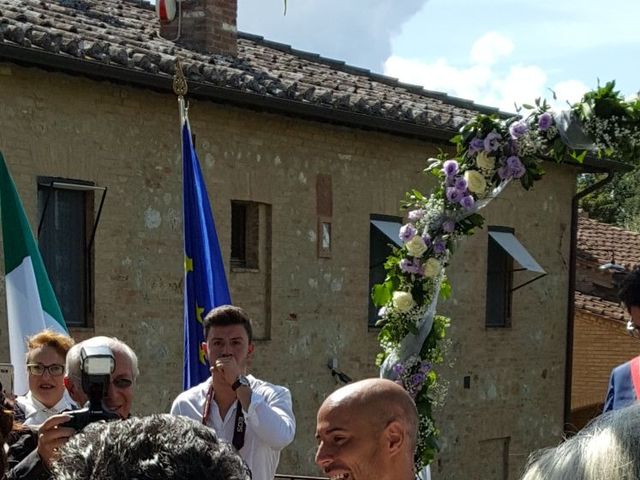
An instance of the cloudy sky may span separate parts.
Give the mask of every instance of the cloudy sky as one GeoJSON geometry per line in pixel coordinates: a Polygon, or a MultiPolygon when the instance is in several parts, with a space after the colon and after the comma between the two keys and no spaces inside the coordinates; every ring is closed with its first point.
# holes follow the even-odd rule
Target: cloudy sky
{"type": "Polygon", "coordinates": [[[625,95],[630,96],[640,91],[640,0],[443,0],[288,0],[287,14],[283,16],[283,0],[238,0],[239,5],[238,30],[251,33],[388,75],[404,81],[510,111],[514,111],[514,103],[531,103],[538,95],[551,99],[551,89],[557,93],[559,105],[578,100],[585,91],[596,86],[598,78],[603,82],[613,79],[625,95]]]}

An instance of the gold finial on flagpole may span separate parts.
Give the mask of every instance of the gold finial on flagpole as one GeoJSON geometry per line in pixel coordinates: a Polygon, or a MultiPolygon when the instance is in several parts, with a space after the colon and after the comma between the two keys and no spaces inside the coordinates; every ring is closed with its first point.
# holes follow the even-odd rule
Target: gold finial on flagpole
{"type": "Polygon", "coordinates": [[[173,79],[173,89],[174,93],[178,96],[185,96],[188,91],[188,86],[186,78],[182,70],[182,65],[179,57],[176,57],[176,66],[175,73],[173,79]]]}
{"type": "Polygon", "coordinates": [[[176,64],[175,73],[173,79],[173,91],[178,97],[180,120],[180,125],[182,126],[187,116],[188,106],[184,97],[188,91],[188,85],[187,80],[182,70],[182,65],[179,57],[176,57],[176,64]]]}

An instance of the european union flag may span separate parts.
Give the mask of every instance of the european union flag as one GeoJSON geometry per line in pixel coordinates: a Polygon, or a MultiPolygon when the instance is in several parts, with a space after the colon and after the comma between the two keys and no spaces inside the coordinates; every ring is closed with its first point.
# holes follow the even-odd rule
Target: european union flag
{"type": "Polygon", "coordinates": [[[188,119],[186,115],[182,131],[183,161],[183,202],[185,266],[184,299],[184,362],[183,385],[186,390],[206,380],[210,375],[208,365],[201,345],[204,340],[203,327],[203,316],[213,308],[231,303],[225,272],[214,221],[198,158],[194,148],[188,119]]]}

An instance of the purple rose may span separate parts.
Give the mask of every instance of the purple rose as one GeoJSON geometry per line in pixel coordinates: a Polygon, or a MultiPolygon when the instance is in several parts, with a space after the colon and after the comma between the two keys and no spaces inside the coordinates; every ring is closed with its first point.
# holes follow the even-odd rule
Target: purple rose
{"type": "Polygon", "coordinates": [[[460,205],[466,210],[471,210],[473,207],[475,203],[473,196],[469,195],[464,195],[460,201],[460,205]]]}
{"type": "Polygon", "coordinates": [[[420,372],[416,373],[411,376],[410,382],[413,387],[417,387],[421,386],[424,382],[426,377],[424,373],[420,372]]]}
{"type": "Polygon", "coordinates": [[[454,187],[448,187],[446,191],[446,196],[448,200],[452,203],[458,203],[460,200],[463,194],[461,191],[454,187]]]}
{"type": "Polygon", "coordinates": [[[442,239],[438,239],[434,242],[433,246],[434,252],[437,254],[441,254],[445,252],[446,250],[446,241],[445,243],[442,239]]]}
{"type": "Polygon", "coordinates": [[[520,160],[517,156],[511,156],[506,159],[506,163],[509,169],[513,171],[515,169],[522,165],[522,164],[520,160]]]}
{"type": "Polygon", "coordinates": [[[452,233],[455,229],[456,225],[455,221],[448,219],[443,222],[442,227],[443,231],[444,231],[448,233],[452,233]]]}
{"type": "Polygon", "coordinates": [[[526,173],[526,169],[522,163],[517,167],[512,169],[512,174],[514,178],[518,179],[522,177],[526,173]]]}
{"type": "Polygon", "coordinates": [[[512,175],[510,170],[506,165],[502,165],[497,171],[498,175],[501,180],[506,180],[512,178],[512,175]]]}
{"type": "Polygon", "coordinates": [[[416,235],[417,231],[415,227],[410,223],[409,223],[400,228],[399,237],[405,243],[409,241],[416,235]]]}
{"type": "Polygon", "coordinates": [[[487,136],[484,140],[484,150],[488,152],[494,151],[499,149],[500,145],[499,141],[503,138],[497,132],[493,131],[487,135],[487,136]]]}
{"type": "Polygon", "coordinates": [[[463,193],[466,191],[468,185],[466,180],[465,178],[461,176],[456,176],[454,182],[454,186],[455,188],[463,193]]]}
{"type": "Polygon", "coordinates": [[[425,234],[422,235],[423,241],[424,241],[427,248],[431,246],[432,242],[430,235],[425,233],[425,234]]]}
{"type": "Polygon", "coordinates": [[[422,274],[422,269],[421,265],[419,261],[412,261],[408,259],[402,259],[399,265],[401,270],[406,273],[413,274],[422,274]]]}
{"type": "Polygon", "coordinates": [[[397,376],[401,376],[404,371],[404,367],[402,363],[397,363],[393,365],[392,370],[397,376]]]}
{"type": "Polygon", "coordinates": [[[458,162],[455,160],[448,160],[444,162],[443,167],[443,172],[444,172],[446,176],[450,177],[456,175],[458,171],[459,167],[458,162]]]}
{"type": "Polygon", "coordinates": [[[476,137],[470,143],[469,148],[469,152],[473,154],[473,153],[477,153],[483,150],[484,150],[484,140],[476,137]]]}
{"type": "Polygon", "coordinates": [[[547,112],[546,112],[542,114],[541,114],[538,120],[538,126],[541,131],[545,131],[547,130],[552,126],[553,122],[553,118],[551,114],[547,112]]]}
{"type": "Polygon", "coordinates": [[[527,124],[523,121],[517,121],[519,122],[515,122],[510,125],[509,130],[511,137],[515,139],[519,138],[525,134],[528,130],[529,129],[527,124]]]}
{"type": "Polygon", "coordinates": [[[425,210],[421,209],[416,209],[418,210],[413,210],[408,212],[408,220],[412,222],[415,222],[423,218],[425,213],[425,210]]]}
{"type": "Polygon", "coordinates": [[[420,370],[421,373],[425,374],[432,370],[432,365],[431,363],[426,361],[422,361],[421,363],[420,370]]]}

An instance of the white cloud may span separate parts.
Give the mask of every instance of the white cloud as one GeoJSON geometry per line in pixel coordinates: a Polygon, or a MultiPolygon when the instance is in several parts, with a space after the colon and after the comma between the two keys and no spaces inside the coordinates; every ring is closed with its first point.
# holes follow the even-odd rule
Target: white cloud
{"type": "Polygon", "coordinates": [[[496,32],[488,32],[475,41],[470,50],[470,61],[469,65],[455,66],[450,64],[443,57],[431,62],[415,59],[409,59],[394,55],[390,56],[384,64],[384,73],[406,82],[421,85],[430,90],[441,91],[459,97],[472,100],[477,103],[497,107],[506,111],[515,111],[515,106],[533,102],[538,97],[547,98],[554,107],[566,108],[566,101],[575,102],[588,90],[587,86],[576,80],[563,81],[549,87],[547,74],[539,65],[511,64],[508,60],[515,49],[514,43],[508,38],[496,32]],[[556,92],[557,100],[553,101],[549,88],[556,92]]]}
{"type": "Polygon", "coordinates": [[[475,64],[492,65],[499,61],[501,57],[508,57],[512,52],[514,48],[513,42],[508,38],[496,32],[488,32],[476,41],[472,47],[470,53],[471,62],[475,64]]]}

